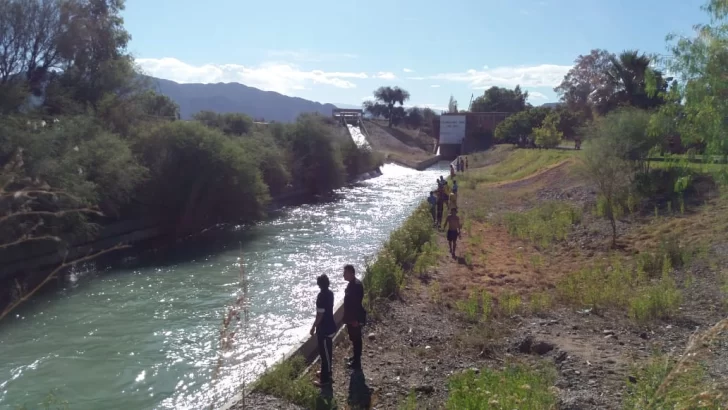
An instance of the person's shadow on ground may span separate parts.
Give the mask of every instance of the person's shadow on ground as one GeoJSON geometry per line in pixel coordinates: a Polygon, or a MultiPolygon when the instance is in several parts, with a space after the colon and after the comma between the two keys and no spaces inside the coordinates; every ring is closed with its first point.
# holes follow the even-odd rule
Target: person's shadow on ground
{"type": "MultiPolygon", "coordinates": [[[[365,376],[362,370],[353,370],[350,376],[347,403],[346,409],[355,410],[369,410],[371,407],[371,396],[372,390],[367,386],[365,376]]],[[[316,410],[331,410],[339,408],[335,403],[332,385],[328,384],[321,387],[321,391],[316,401],[316,410]]]]}
{"type": "Polygon", "coordinates": [[[365,376],[362,370],[355,370],[351,372],[348,395],[348,405],[351,410],[368,410],[371,406],[371,389],[366,384],[365,376]]]}
{"type": "Polygon", "coordinates": [[[316,400],[315,410],[333,410],[337,408],[335,403],[334,396],[333,387],[330,383],[321,387],[320,393],[316,400]]]}

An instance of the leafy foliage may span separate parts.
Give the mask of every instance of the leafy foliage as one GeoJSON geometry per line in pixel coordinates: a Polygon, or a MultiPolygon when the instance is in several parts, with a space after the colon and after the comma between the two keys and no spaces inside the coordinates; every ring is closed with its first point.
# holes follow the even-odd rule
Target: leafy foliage
{"type": "Polygon", "coordinates": [[[531,136],[534,128],[540,127],[546,117],[551,111],[549,108],[532,108],[511,115],[498,125],[495,130],[495,137],[497,141],[504,143],[522,143],[531,136]]]}
{"type": "Polygon", "coordinates": [[[616,222],[624,208],[624,204],[629,195],[629,190],[635,174],[635,167],[629,160],[630,154],[633,150],[631,137],[646,132],[645,128],[640,128],[640,124],[634,120],[637,114],[633,111],[620,111],[609,115],[603,119],[596,122],[591,129],[591,140],[584,153],[584,164],[586,175],[595,185],[604,205],[603,211],[606,218],[610,221],[612,228],[612,243],[616,246],[617,236],[616,222]],[[627,133],[627,137],[622,136],[627,133]]]}
{"type": "Polygon", "coordinates": [[[575,61],[575,65],[566,75],[561,84],[554,89],[561,97],[569,109],[587,118],[592,118],[595,114],[602,115],[623,106],[630,106],[643,109],[658,107],[663,102],[662,98],[654,93],[650,93],[649,85],[651,81],[659,90],[666,90],[668,81],[663,78],[661,73],[650,67],[652,61],[649,57],[634,50],[624,51],[618,56],[601,49],[594,49],[587,55],[580,55],[575,61]]]}
{"type": "Polygon", "coordinates": [[[471,109],[472,112],[512,112],[514,113],[526,110],[530,106],[527,102],[528,96],[528,91],[522,92],[520,86],[517,85],[513,90],[494,86],[486,90],[483,95],[478,97],[472,102],[471,109]]]}
{"type": "Polygon", "coordinates": [[[548,148],[553,148],[558,146],[563,137],[563,133],[557,129],[559,117],[554,113],[550,113],[544,120],[542,125],[534,130],[534,141],[539,147],[548,148]]]}
{"type": "Polygon", "coordinates": [[[363,102],[363,106],[365,111],[375,117],[382,117],[388,120],[390,127],[403,119],[405,115],[405,111],[403,107],[404,102],[410,99],[410,93],[398,87],[379,87],[373,94],[375,99],[363,102]]]}
{"type": "MultiPolygon", "coordinates": [[[[249,222],[262,217],[271,195],[324,193],[343,185],[347,179],[376,168],[382,162],[373,152],[356,147],[349,138],[341,138],[330,119],[304,115],[294,124],[256,125],[248,115],[202,112],[191,122],[180,122],[178,106],[170,98],[152,92],[145,78],[138,73],[126,48],[130,36],[123,27],[124,0],[0,0],[0,140],[0,252],[19,252],[40,246],[67,256],[70,241],[93,239],[102,224],[143,216],[155,217],[171,236],[194,233],[215,224],[249,222]]],[[[0,283],[0,304],[5,304],[11,290],[17,288],[15,300],[25,300],[29,290],[46,283],[53,276],[26,286],[21,274],[18,281],[0,283]]],[[[405,101],[409,94],[398,88],[386,98],[405,101]]],[[[72,265],[73,259],[59,265],[59,269],[72,265]]]]}
{"type": "Polygon", "coordinates": [[[671,46],[672,56],[664,62],[670,71],[677,73],[679,79],[669,90],[661,89],[653,78],[650,82],[650,92],[669,101],[653,119],[651,129],[654,134],[679,134],[684,141],[704,145],[708,154],[728,156],[728,139],[726,135],[725,118],[728,118],[728,43],[728,3],[724,0],[709,0],[703,8],[709,15],[712,24],[703,24],[696,26],[698,34],[695,38],[678,38],[674,35],[668,36],[668,40],[673,42],[671,46]]]}

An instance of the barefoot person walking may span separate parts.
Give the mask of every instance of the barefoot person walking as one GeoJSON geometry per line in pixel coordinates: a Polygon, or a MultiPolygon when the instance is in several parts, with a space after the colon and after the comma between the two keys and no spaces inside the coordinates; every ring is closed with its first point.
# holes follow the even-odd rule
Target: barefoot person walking
{"type": "Polygon", "coordinates": [[[332,383],[332,359],[333,345],[332,341],[336,331],[336,326],[333,315],[334,295],[330,288],[330,281],[326,274],[322,274],[317,279],[317,284],[320,289],[316,302],[316,316],[315,321],[310,331],[310,336],[317,335],[318,348],[321,362],[321,369],[319,373],[320,381],[313,383],[319,387],[332,383]]]}
{"type": "Polygon", "coordinates": [[[461,225],[459,217],[457,215],[457,207],[452,207],[450,215],[446,219],[443,228],[447,228],[447,238],[450,252],[453,258],[457,257],[456,256],[456,246],[457,240],[460,235],[461,231],[461,225]]]}
{"type": "Polygon", "coordinates": [[[343,277],[348,283],[345,291],[344,306],[344,315],[343,320],[347,327],[348,335],[353,347],[353,357],[349,359],[348,365],[350,369],[357,370],[361,370],[362,340],[362,329],[366,320],[366,312],[362,304],[364,293],[362,282],[355,277],[355,268],[351,265],[345,265],[343,277]]]}

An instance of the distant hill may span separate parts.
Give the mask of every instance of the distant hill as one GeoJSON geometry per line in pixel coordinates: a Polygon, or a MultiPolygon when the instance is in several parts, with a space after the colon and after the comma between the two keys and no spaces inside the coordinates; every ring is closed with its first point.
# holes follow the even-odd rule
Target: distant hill
{"type": "Polygon", "coordinates": [[[150,77],[153,89],[169,97],[179,105],[182,119],[189,119],[196,113],[203,110],[207,110],[219,113],[237,112],[246,114],[254,118],[262,118],[266,121],[293,122],[300,113],[315,112],[330,116],[335,106],[331,104],[324,104],[295,97],[290,97],[274,92],[266,91],[236,83],[198,84],[182,84],[167,80],[150,77]]]}
{"type": "Polygon", "coordinates": [[[549,103],[545,103],[539,106],[545,108],[549,108],[554,109],[559,107],[564,103],[558,102],[553,102],[549,103]]]}

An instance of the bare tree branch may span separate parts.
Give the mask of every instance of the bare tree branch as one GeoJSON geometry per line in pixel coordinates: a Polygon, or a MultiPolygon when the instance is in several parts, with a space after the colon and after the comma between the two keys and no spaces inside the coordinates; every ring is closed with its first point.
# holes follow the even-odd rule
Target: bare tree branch
{"type": "MultiPolygon", "coordinates": [[[[121,244],[117,244],[116,246],[102,250],[97,252],[68,262],[64,260],[61,264],[48,274],[43,281],[42,281],[30,291],[21,295],[0,313],[0,322],[11,312],[27,300],[56,276],[60,272],[67,268],[76,264],[86,262],[92,260],[109,253],[130,247],[129,245],[121,244]]],[[[16,285],[19,285],[17,281],[16,279],[16,285]]]]}
{"type": "Polygon", "coordinates": [[[36,236],[32,236],[24,235],[24,236],[14,241],[8,243],[0,244],[0,249],[6,249],[17,245],[31,242],[50,241],[61,242],[60,238],[56,236],[50,235],[36,236]]]}
{"type": "Polygon", "coordinates": [[[67,214],[79,213],[83,213],[94,214],[99,216],[103,216],[103,213],[98,210],[91,208],[81,208],[77,209],[73,209],[57,211],[30,211],[20,212],[14,213],[0,217],[0,224],[14,218],[22,216],[40,216],[59,217],[63,216],[67,214]]]}

